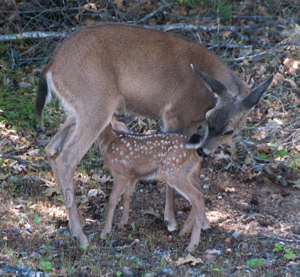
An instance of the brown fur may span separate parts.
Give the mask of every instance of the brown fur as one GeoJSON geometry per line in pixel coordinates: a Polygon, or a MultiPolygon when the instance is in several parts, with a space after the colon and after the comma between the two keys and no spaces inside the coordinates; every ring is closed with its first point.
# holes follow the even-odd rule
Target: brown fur
{"type": "MultiPolygon", "coordinates": [[[[56,51],[52,59],[42,72],[37,94],[36,110],[41,119],[43,109],[50,90],[57,95],[68,113],[66,121],[46,148],[50,164],[65,201],[69,218],[71,232],[83,246],[90,244],[80,225],[79,216],[73,193],[73,175],[78,163],[110,121],[114,113],[122,110],[132,114],[158,118],[163,117],[165,131],[182,133],[188,135],[195,132],[200,123],[206,120],[207,112],[211,110],[209,118],[216,118],[211,126],[224,130],[229,127],[234,129],[232,137],[241,126],[241,120],[252,108],[244,105],[242,100],[249,95],[249,90],[244,82],[237,77],[217,56],[198,43],[175,35],[134,26],[115,24],[109,24],[78,31],[63,41],[56,51]],[[197,71],[204,72],[223,84],[229,92],[218,98],[209,90],[209,85],[190,68],[191,63],[197,71]]],[[[167,188],[165,216],[170,231],[178,229],[173,208],[173,190],[167,188]]],[[[212,133],[208,130],[202,146],[205,156],[213,151],[224,139],[223,133],[212,133]]]]}

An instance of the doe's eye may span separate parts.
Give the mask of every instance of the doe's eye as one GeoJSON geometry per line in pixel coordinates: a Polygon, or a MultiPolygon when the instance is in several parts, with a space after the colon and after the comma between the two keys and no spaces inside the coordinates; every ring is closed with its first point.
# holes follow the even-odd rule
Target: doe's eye
{"type": "Polygon", "coordinates": [[[231,131],[228,131],[222,135],[232,135],[234,131],[233,130],[229,130],[231,131]]]}

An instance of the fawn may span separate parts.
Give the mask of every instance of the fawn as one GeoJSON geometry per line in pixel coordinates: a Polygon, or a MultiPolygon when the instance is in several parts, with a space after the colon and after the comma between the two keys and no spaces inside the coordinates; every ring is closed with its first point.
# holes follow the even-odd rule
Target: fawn
{"type": "Polygon", "coordinates": [[[188,138],[180,134],[170,133],[161,133],[149,135],[142,135],[130,133],[125,124],[119,121],[114,117],[111,122],[96,140],[103,156],[104,160],[106,166],[114,177],[114,184],[108,205],[108,213],[106,223],[101,235],[102,240],[111,230],[114,212],[119,198],[123,193],[123,211],[119,227],[122,229],[128,222],[129,206],[130,198],[136,184],[139,179],[153,179],[164,180],[169,185],[174,188],[191,203],[192,209],[179,235],[183,236],[192,229],[192,233],[190,242],[185,251],[190,252],[194,251],[197,247],[199,243],[201,229],[210,230],[209,222],[205,214],[205,210],[204,197],[201,190],[200,183],[200,169],[203,158],[198,155],[196,150],[186,148],[188,138]]]}

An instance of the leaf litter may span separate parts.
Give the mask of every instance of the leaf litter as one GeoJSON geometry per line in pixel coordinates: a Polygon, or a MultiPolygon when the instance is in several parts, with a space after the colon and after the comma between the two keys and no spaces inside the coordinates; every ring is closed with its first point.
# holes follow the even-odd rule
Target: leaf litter
{"type": "MultiPolygon", "coordinates": [[[[171,30],[173,24],[179,24],[175,31],[193,39],[198,39],[223,58],[227,59],[231,68],[253,88],[271,74],[275,75],[269,91],[249,116],[245,128],[231,145],[222,145],[204,163],[202,172],[206,201],[206,213],[216,234],[210,235],[202,233],[199,248],[188,258],[179,258],[190,237],[170,236],[162,220],[165,197],[165,187],[157,183],[140,182],[132,199],[129,224],[124,231],[115,228],[106,240],[100,242],[99,233],[103,227],[113,180],[103,167],[98,155],[86,155],[84,164],[77,168],[74,188],[80,209],[86,219],[85,229],[91,239],[91,250],[82,253],[69,235],[65,210],[58,188],[49,170],[36,168],[27,163],[29,157],[36,158],[35,162],[48,166],[43,148],[57,129],[57,125],[63,117],[59,109],[51,107],[48,112],[49,129],[44,136],[23,126],[18,130],[14,129],[11,121],[1,121],[8,113],[0,105],[0,151],[12,158],[1,158],[0,177],[0,236],[0,271],[4,276],[9,268],[20,269],[22,264],[40,273],[36,262],[26,257],[41,256],[43,261],[48,259],[54,267],[43,268],[44,273],[54,275],[68,275],[71,268],[72,276],[114,276],[131,272],[134,277],[153,272],[158,276],[190,276],[196,273],[200,276],[261,276],[267,272],[271,276],[297,276],[299,269],[300,212],[299,177],[299,109],[300,105],[299,80],[299,15],[297,3],[290,1],[280,2],[281,14],[276,14],[277,18],[269,17],[270,7],[260,3],[257,8],[250,0],[236,7],[238,11],[231,23],[216,21],[209,16],[213,11],[202,5],[198,7],[171,7],[159,2],[136,3],[132,1],[113,1],[114,5],[106,6],[106,14],[101,5],[90,3],[79,14],[77,9],[72,15],[72,8],[63,18],[76,26],[90,26],[98,20],[93,17],[97,12],[106,18],[117,17],[126,20],[144,20],[143,24],[157,28],[166,26],[171,30]],[[285,242],[284,250],[289,249],[297,255],[294,262],[283,257],[287,252],[274,253],[273,249],[276,242],[285,242]],[[261,260],[265,266],[249,267],[246,261],[261,260]],[[290,12],[295,18],[295,24],[285,14],[289,5],[295,8],[290,12]],[[196,24],[201,27],[196,32],[188,28],[188,24],[196,24]],[[218,25],[220,31],[206,31],[202,26],[208,29],[218,25]],[[233,29],[223,31],[229,23],[233,29]],[[246,18],[251,13],[251,19],[246,18]]],[[[0,73],[3,83],[13,89],[14,83],[20,88],[31,93],[34,78],[27,68],[22,74],[0,73]]],[[[31,50],[21,43],[13,46],[28,58],[49,56],[48,48],[37,49],[31,40],[31,50]]],[[[176,194],[175,201],[176,216],[181,227],[190,209],[190,204],[182,197],[176,194]]],[[[159,128],[156,120],[151,123],[143,119],[131,119],[129,123],[134,131],[156,132],[159,128]]],[[[26,28],[34,28],[48,24],[48,20],[32,22],[31,17],[26,28]]],[[[18,26],[17,16],[3,21],[4,27],[10,30],[10,21],[18,26]]],[[[114,227],[120,218],[122,204],[121,200],[114,219],[114,227]]],[[[8,65],[8,52],[1,50],[4,60],[2,67],[8,65]]],[[[6,11],[15,8],[6,0],[5,9],[0,4],[0,9],[6,11]]],[[[35,5],[35,1],[28,1],[18,8],[21,13],[28,3],[35,5]]],[[[52,23],[59,29],[60,19],[52,23]]],[[[22,57],[14,61],[22,64],[22,57]]],[[[36,17],[44,15],[45,10],[36,17]]],[[[74,1],[67,1],[71,6],[74,1]]],[[[26,20],[26,12],[22,19],[26,20]]],[[[94,153],[98,153],[94,146],[94,153]]]]}

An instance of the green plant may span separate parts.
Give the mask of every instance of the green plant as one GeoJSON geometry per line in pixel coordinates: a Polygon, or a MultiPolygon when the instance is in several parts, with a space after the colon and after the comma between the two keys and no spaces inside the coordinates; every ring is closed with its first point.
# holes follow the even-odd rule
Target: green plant
{"type": "Polygon", "coordinates": [[[282,149],[280,150],[276,150],[274,153],[274,155],[277,155],[282,158],[286,156],[290,156],[287,154],[287,150],[286,149],[282,149]]]}
{"type": "Polygon", "coordinates": [[[264,176],[263,175],[263,180],[266,184],[269,180],[270,179],[264,176]]]}
{"type": "Polygon", "coordinates": [[[53,266],[52,265],[49,261],[41,261],[39,265],[39,268],[42,270],[47,271],[51,270],[53,266]]]}
{"type": "Polygon", "coordinates": [[[88,249],[88,246],[86,245],[82,245],[81,248],[84,252],[85,251],[88,249]]]}
{"type": "Polygon", "coordinates": [[[285,250],[286,254],[284,254],[284,258],[288,259],[289,260],[293,260],[297,257],[296,256],[290,248],[286,248],[285,250]]]}
{"type": "Polygon", "coordinates": [[[255,157],[258,159],[259,159],[263,160],[266,159],[266,155],[263,153],[261,153],[255,157]]]}
{"type": "Polygon", "coordinates": [[[117,273],[116,271],[116,276],[118,276],[118,277],[122,275],[122,272],[118,271],[117,273]]]}
{"type": "Polygon", "coordinates": [[[109,246],[111,245],[111,241],[109,237],[106,235],[104,238],[105,243],[108,247],[109,246]]]}
{"type": "Polygon", "coordinates": [[[40,221],[37,215],[36,214],[33,220],[36,225],[39,225],[40,223],[40,221]]]}
{"type": "Polygon", "coordinates": [[[253,267],[258,266],[263,266],[263,263],[261,259],[257,259],[253,258],[254,259],[247,260],[247,266],[253,267]]]}
{"type": "Polygon", "coordinates": [[[282,251],[284,245],[283,244],[275,243],[275,249],[274,247],[273,252],[277,252],[282,251]]]}

